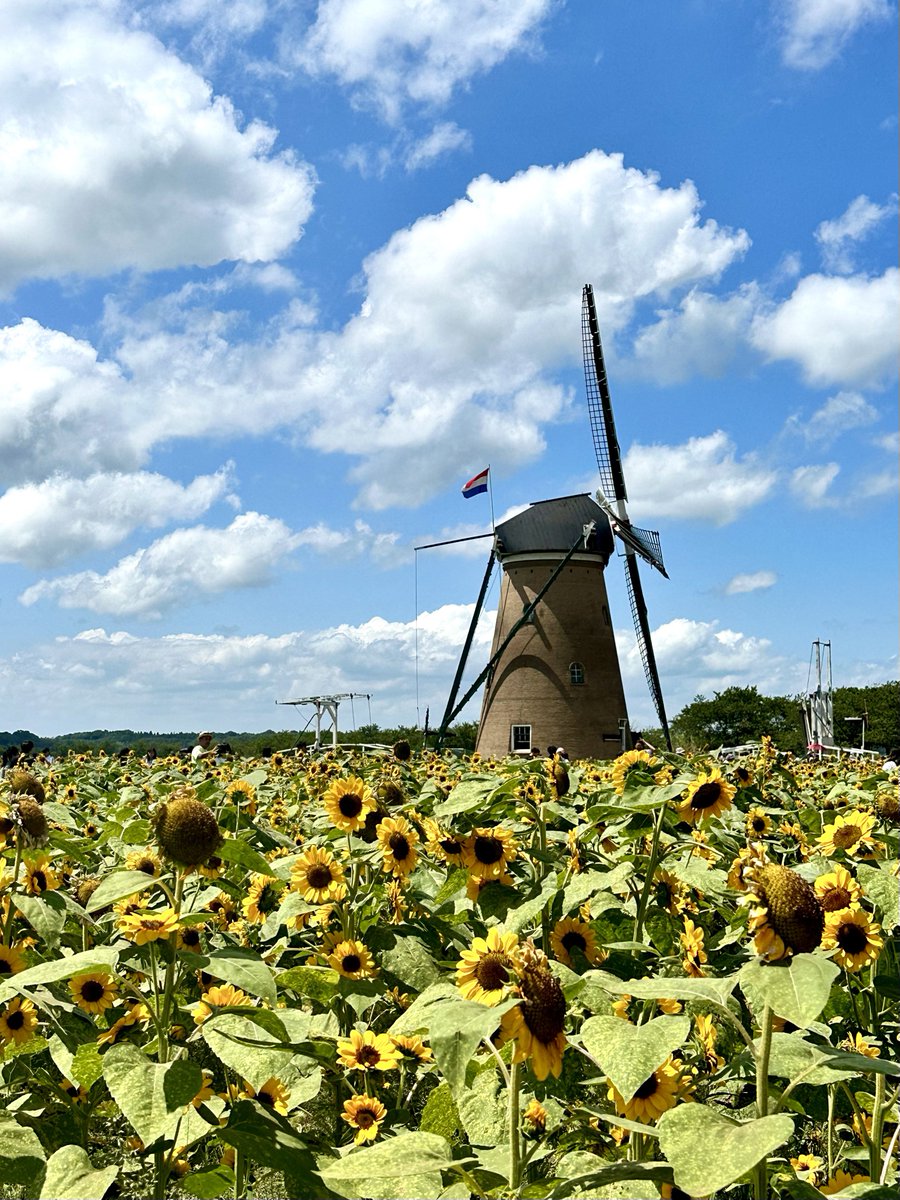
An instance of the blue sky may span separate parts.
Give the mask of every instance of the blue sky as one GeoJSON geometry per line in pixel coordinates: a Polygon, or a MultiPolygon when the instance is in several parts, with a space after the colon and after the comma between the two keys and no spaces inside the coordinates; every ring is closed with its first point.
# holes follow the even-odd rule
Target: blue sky
{"type": "MultiPolygon", "coordinates": [[[[54,734],[93,727],[259,729],[296,723],[275,701],[337,690],[371,694],[340,720],[419,724],[442,711],[486,558],[486,542],[414,554],[415,545],[488,529],[487,500],[461,498],[461,483],[490,463],[497,519],[532,501],[597,486],[580,366],[580,289],[594,285],[634,520],[660,530],[670,581],[654,575],[645,585],[668,711],[735,683],[782,695],[805,690],[812,639],[831,639],[837,685],[896,678],[897,338],[896,5],[888,0],[307,0],[4,0],[0,58],[0,377],[5,381],[0,432],[0,727],[54,734]]],[[[633,725],[653,720],[631,634],[620,563],[606,572],[633,725]]],[[[488,653],[496,581],[471,662],[473,674],[488,653]]]]}

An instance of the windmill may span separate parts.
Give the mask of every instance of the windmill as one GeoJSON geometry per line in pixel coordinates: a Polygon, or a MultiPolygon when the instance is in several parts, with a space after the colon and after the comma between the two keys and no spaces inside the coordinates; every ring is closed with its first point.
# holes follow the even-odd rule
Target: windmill
{"type": "Polygon", "coordinates": [[[623,547],[629,597],[641,658],[667,745],[671,745],[636,558],[641,557],[666,576],[657,533],[633,526],[627,517],[625,485],[591,287],[583,291],[582,325],[586,387],[592,434],[603,489],[595,499],[585,494],[540,501],[495,527],[493,545],[438,735],[439,746],[451,722],[485,682],[477,746],[479,753],[493,756],[563,745],[572,757],[614,757],[630,745],[628,719],[613,628],[609,613],[604,570],[618,543],[623,547]],[[463,673],[496,561],[504,568],[491,654],[488,663],[462,697],[457,700],[463,673]]]}

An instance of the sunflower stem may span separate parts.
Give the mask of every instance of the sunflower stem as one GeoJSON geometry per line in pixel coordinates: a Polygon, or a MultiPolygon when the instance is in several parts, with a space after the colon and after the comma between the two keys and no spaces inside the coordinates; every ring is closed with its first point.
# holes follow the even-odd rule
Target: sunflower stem
{"type": "MultiPolygon", "coordinates": [[[[761,1018],[759,1046],[756,1055],[756,1090],[757,1116],[762,1118],[768,1115],[768,1074],[772,1035],[773,1013],[770,1005],[766,1004],[761,1018]]],[[[764,1156],[754,1170],[754,1200],[765,1200],[768,1194],[767,1183],[767,1156],[764,1156]]]]}
{"type": "Polygon", "coordinates": [[[833,1148],[835,1093],[835,1087],[830,1083],[827,1087],[828,1105],[828,1116],[826,1130],[826,1154],[828,1179],[832,1179],[834,1172],[834,1159],[833,1148]]]}
{"type": "Polygon", "coordinates": [[[7,900],[8,907],[3,930],[3,945],[10,946],[10,932],[16,909],[13,902],[14,895],[18,888],[18,877],[22,854],[21,841],[21,835],[16,840],[15,858],[7,900]]]}
{"type": "MultiPolygon", "coordinates": [[[[163,1006],[161,1020],[166,1046],[166,1058],[161,1061],[168,1061],[168,1039],[169,1021],[172,999],[176,958],[175,947],[170,947],[171,957],[166,966],[163,993],[163,1006]]],[[[180,919],[184,882],[184,874],[180,869],[176,876],[175,890],[172,905],[176,921],[180,919]]]]}
{"type": "Polygon", "coordinates": [[[661,804],[658,810],[655,822],[646,873],[634,926],[633,941],[638,942],[642,940],[644,922],[651,892],[653,879],[659,859],[659,846],[662,827],[665,815],[665,804],[661,804]]]}
{"type": "Polygon", "coordinates": [[[520,1120],[519,1104],[520,1096],[520,1063],[513,1062],[510,1067],[508,1093],[509,1131],[509,1177],[510,1187],[514,1195],[518,1194],[521,1176],[521,1161],[520,1120]]]}
{"type": "Polygon", "coordinates": [[[869,1175],[871,1180],[879,1178],[881,1170],[881,1152],[882,1148],[886,1085],[885,1076],[879,1071],[875,1076],[875,1095],[872,1111],[871,1142],[869,1149],[870,1165],[869,1175]]]}

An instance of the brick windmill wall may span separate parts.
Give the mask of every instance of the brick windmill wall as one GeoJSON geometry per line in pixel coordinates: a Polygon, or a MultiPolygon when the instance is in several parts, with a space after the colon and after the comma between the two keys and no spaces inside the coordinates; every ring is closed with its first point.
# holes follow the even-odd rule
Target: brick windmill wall
{"type": "Polygon", "coordinates": [[[606,517],[589,496],[574,496],[538,503],[497,527],[497,550],[503,574],[492,656],[589,522],[597,526],[586,547],[573,555],[537,606],[530,623],[520,628],[495,666],[484,690],[477,748],[483,755],[500,756],[537,746],[544,753],[548,745],[564,746],[570,757],[614,758],[621,751],[620,730],[627,713],[603,571],[614,546],[606,517]]]}

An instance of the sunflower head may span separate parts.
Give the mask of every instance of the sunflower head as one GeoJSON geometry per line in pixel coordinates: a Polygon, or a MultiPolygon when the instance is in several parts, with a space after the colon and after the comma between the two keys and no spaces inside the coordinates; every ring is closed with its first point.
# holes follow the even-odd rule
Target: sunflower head
{"type": "Polygon", "coordinates": [[[813,888],[790,868],[770,863],[754,871],[751,900],[757,903],[751,911],[750,927],[754,931],[757,949],[762,956],[773,960],[787,957],[792,953],[809,953],[821,943],[825,920],[823,908],[813,888]]]}
{"type": "Polygon", "coordinates": [[[678,811],[681,819],[691,824],[706,820],[723,812],[731,807],[736,788],[734,784],[727,781],[718,767],[713,767],[707,771],[703,771],[693,780],[678,807],[678,811]]]}
{"type": "Polygon", "coordinates": [[[74,892],[74,897],[77,903],[85,908],[101,882],[98,878],[92,877],[81,880],[76,886],[74,892]]]}
{"type": "Polygon", "coordinates": [[[32,845],[44,844],[48,836],[48,823],[40,803],[29,794],[22,794],[17,800],[17,811],[18,819],[24,832],[26,843],[32,845]]]}
{"type": "Polygon", "coordinates": [[[404,762],[409,760],[412,752],[410,744],[406,739],[402,739],[393,744],[393,755],[399,761],[404,762]]]}
{"type": "Polygon", "coordinates": [[[191,795],[178,795],[158,808],[154,818],[156,838],[163,854],[177,864],[193,867],[203,863],[213,855],[223,841],[215,815],[209,807],[191,795]]]}
{"type": "Polygon", "coordinates": [[[875,809],[883,821],[892,824],[900,824],[900,802],[896,788],[881,788],[876,793],[874,801],[875,809]]]}
{"type": "Polygon", "coordinates": [[[44,786],[34,774],[22,767],[14,767],[7,774],[6,781],[10,791],[13,795],[21,795],[30,796],[41,805],[46,798],[44,786]]]}

